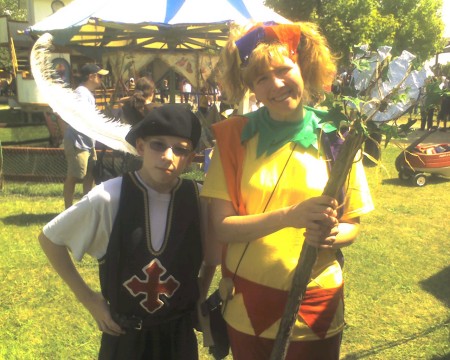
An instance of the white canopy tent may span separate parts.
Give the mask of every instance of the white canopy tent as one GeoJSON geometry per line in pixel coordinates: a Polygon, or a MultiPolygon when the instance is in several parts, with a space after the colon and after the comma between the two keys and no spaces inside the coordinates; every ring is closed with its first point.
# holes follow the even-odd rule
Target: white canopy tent
{"type": "Polygon", "coordinates": [[[116,78],[123,77],[125,69],[129,69],[131,65],[138,71],[146,65],[157,59],[188,79],[195,88],[199,88],[208,78],[218,62],[218,52],[227,39],[230,27],[233,23],[242,24],[251,21],[274,21],[280,23],[285,23],[290,21],[264,6],[261,0],[126,0],[76,0],[54,14],[27,29],[27,33],[33,37],[49,32],[53,35],[55,45],[75,50],[110,65],[113,74],[116,78]]]}

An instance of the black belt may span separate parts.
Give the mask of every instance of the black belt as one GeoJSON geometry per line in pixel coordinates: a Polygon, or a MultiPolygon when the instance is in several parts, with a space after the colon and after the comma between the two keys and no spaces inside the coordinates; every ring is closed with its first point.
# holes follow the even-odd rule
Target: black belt
{"type": "Polygon", "coordinates": [[[124,316],[126,315],[113,314],[112,316],[114,321],[123,329],[128,330],[132,329],[137,330],[142,330],[143,326],[143,319],[139,317],[135,316],[124,316]]]}
{"type": "Polygon", "coordinates": [[[173,320],[178,319],[184,316],[192,316],[192,311],[186,311],[184,312],[175,314],[175,315],[165,317],[162,319],[156,319],[149,316],[144,318],[133,315],[129,316],[130,315],[112,314],[113,319],[122,329],[129,330],[138,330],[138,331],[155,326],[160,324],[169,322],[173,320]]]}

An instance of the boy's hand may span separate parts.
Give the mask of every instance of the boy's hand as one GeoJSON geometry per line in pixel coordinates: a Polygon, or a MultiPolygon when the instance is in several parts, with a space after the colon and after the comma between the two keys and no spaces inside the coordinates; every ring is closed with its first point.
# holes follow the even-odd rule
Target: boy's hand
{"type": "Polygon", "coordinates": [[[97,292],[93,292],[89,299],[83,302],[82,303],[91,314],[97,323],[99,330],[106,333],[110,335],[117,336],[125,334],[125,331],[112,319],[109,306],[107,302],[103,297],[101,293],[97,292]]]}
{"type": "Polygon", "coordinates": [[[41,232],[39,239],[41,246],[53,267],[70,288],[77,298],[91,314],[96,321],[100,330],[111,335],[117,336],[125,333],[117,323],[112,320],[108,304],[103,297],[101,293],[94,292],[85,282],[77,270],[70,255],[68,250],[65,246],[56,244],[51,241],[41,232]]]}

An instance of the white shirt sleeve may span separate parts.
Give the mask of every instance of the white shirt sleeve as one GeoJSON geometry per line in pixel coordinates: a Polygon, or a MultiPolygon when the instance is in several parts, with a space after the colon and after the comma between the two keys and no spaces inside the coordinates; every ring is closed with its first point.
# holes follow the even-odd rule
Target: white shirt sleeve
{"type": "MultiPolygon", "coordinates": [[[[85,253],[99,259],[104,256],[106,252],[113,225],[118,211],[120,196],[120,192],[122,181],[122,177],[111,179],[96,186],[78,202],[71,207],[60,214],[43,227],[43,232],[54,244],[66,246],[72,254],[75,260],[81,261],[85,253]]],[[[168,211],[162,211],[160,207],[158,211],[166,216],[168,211]]],[[[165,231],[166,226],[159,226],[158,228],[165,231]]],[[[200,192],[202,185],[197,183],[200,192]]],[[[170,195],[167,201],[167,208],[170,200],[170,195]]],[[[154,244],[158,249],[161,244],[154,244]]],[[[155,236],[155,239],[162,235],[155,236]]]]}
{"type": "Polygon", "coordinates": [[[80,261],[86,253],[98,259],[105,255],[113,225],[118,210],[122,178],[118,177],[107,181],[95,187],[77,203],[57,216],[46,225],[43,230],[45,236],[58,245],[64,245],[69,249],[76,260],[80,261]]]}

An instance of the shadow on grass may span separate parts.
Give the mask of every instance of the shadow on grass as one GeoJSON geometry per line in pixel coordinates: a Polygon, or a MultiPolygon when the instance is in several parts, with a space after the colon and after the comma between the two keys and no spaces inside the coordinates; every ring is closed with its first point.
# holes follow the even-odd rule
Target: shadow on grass
{"type": "Polygon", "coordinates": [[[446,360],[450,359],[450,353],[447,353],[447,354],[440,356],[434,356],[429,360],[446,360]]]}
{"type": "Polygon", "coordinates": [[[8,216],[2,219],[1,219],[5,225],[27,226],[31,224],[47,223],[60,213],[46,213],[44,214],[24,214],[8,216]]]}
{"type": "MultiPolygon", "coordinates": [[[[374,346],[374,347],[370,349],[348,354],[340,360],[354,360],[366,358],[370,358],[371,356],[378,355],[382,352],[388,349],[393,348],[425,336],[434,332],[442,328],[447,327],[450,323],[450,317],[444,321],[440,323],[434,325],[422,331],[403,338],[395,341],[388,342],[378,346],[374,346]]],[[[434,360],[440,360],[449,359],[449,353],[444,355],[431,358],[434,360]]]]}
{"type": "MultiPolygon", "coordinates": [[[[382,184],[391,185],[397,185],[405,187],[418,188],[420,187],[415,185],[414,185],[411,180],[402,180],[398,178],[392,178],[388,179],[384,179],[382,180],[382,184]]],[[[425,186],[431,186],[438,185],[444,183],[450,182],[450,179],[448,178],[443,177],[435,175],[426,174],[426,181],[427,181],[425,186]]]]}
{"type": "MultiPolygon", "coordinates": [[[[450,324],[450,318],[442,322],[434,325],[420,332],[395,341],[390,342],[371,348],[372,349],[349,354],[345,356],[342,360],[353,360],[367,358],[374,355],[378,355],[385,350],[396,347],[414,340],[425,336],[450,324]]],[[[420,283],[421,287],[441,301],[448,307],[450,307],[450,284],[448,280],[450,277],[450,265],[436,274],[425,280],[420,283]]],[[[450,353],[440,356],[434,356],[431,360],[439,360],[450,359],[450,353]]]]}
{"type": "Polygon", "coordinates": [[[420,282],[421,287],[428,292],[434,296],[448,307],[450,308],[450,281],[449,283],[450,275],[450,265],[436,274],[425,280],[420,282]]]}

